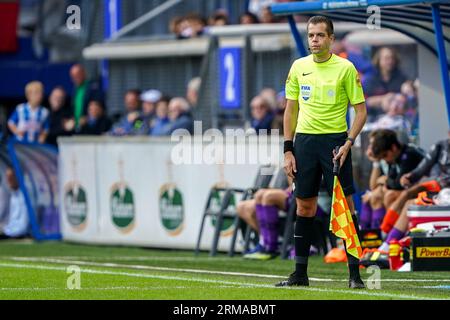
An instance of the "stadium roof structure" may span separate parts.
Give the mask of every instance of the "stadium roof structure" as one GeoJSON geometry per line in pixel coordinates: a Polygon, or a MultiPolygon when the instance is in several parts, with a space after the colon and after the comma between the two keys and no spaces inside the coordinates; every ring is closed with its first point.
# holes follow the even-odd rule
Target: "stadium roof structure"
{"type": "Polygon", "coordinates": [[[410,37],[428,49],[438,58],[440,68],[449,126],[450,124],[450,84],[449,77],[450,45],[450,0],[336,0],[332,1],[316,1],[280,3],[271,5],[272,14],[288,16],[292,34],[296,42],[298,50],[301,56],[307,55],[300,34],[297,30],[293,16],[294,14],[311,15],[319,13],[330,18],[334,21],[343,21],[367,24],[368,19],[373,12],[380,7],[380,26],[398,31],[410,37]]]}

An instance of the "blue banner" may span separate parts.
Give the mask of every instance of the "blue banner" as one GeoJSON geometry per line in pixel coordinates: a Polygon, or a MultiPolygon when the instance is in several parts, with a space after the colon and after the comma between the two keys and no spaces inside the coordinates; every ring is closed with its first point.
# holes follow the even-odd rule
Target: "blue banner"
{"type": "Polygon", "coordinates": [[[5,175],[7,168],[11,167],[11,163],[8,156],[6,148],[5,149],[2,144],[0,147],[0,224],[6,225],[8,219],[9,203],[9,196],[10,190],[9,190],[5,175]]]}
{"type": "Polygon", "coordinates": [[[107,39],[111,38],[121,27],[121,0],[105,0],[104,3],[105,22],[104,33],[104,38],[107,39]]]}
{"type": "MultiPolygon", "coordinates": [[[[104,0],[104,38],[107,40],[111,38],[116,32],[120,30],[122,26],[121,9],[121,0],[104,0]]],[[[107,91],[109,84],[109,65],[107,61],[103,59],[101,72],[102,74],[102,78],[103,90],[107,91]]]]}
{"type": "Polygon", "coordinates": [[[241,107],[241,85],[242,81],[241,74],[241,48],[233,47],[221,48],[219,52],[219,65],[220,87],[220,107],[227,109],[235,109],[241,107]]]}
{"type": "Polygon", "coordinates": [[[20,188],[24,196],[29,216],[33,237],[38,240],[57,239],[61,238],[60,232],[58,182],[58,154],[55,148],[47,145],[33,144],[25,144],[10,140],[8,144],[8,152],[18,180],[20,188]]]}

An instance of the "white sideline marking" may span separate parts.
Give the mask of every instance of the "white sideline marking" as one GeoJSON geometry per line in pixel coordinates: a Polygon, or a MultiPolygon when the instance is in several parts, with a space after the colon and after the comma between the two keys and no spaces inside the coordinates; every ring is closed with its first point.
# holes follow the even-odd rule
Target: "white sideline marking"
{"type": "MultiPolygon", "coordinates": [[[[39,258],[65,259],[76,259],[87,260],[91,259],[102,260],[108,261],[108,260],[139,261],[232,261],[233,258],[227,257],[219,258],[221,257],[182,257],[160,256],[113,256],[107,257],[85,256],[48,256],[42,257],[39,258]]],[[[236,261],[238,261],[239,257],[236,257],[236,261]]],[[[6,256],[3,258],[12,258],[6,256]]]]}
{"type": "MultiPolygon", "coordinates": [[[[83,287],[79,290],[88,291],[96,291],[119,290],[140,290],[149,291],[156,290],[179,289],[192,289],[192,287],[182,286],[169,286],[149,287],[145,288],[141,287],[129,287],[124,286],[120,287],[83,287]]],[[[12,288],[0,288],[0,292],[3,291],[45,291],[64,290],[68,290],[67,288],[59,287],[35,288],[24,288],[14,287],[12,288]]],[[[219,286],[219,288],[230,288],[235,286],[227,286],[219,286]]],[[[78,290],[73,290],[76,291],[78,290]]]]}
{"type": "MultiPolygon", "coordinates": [[[[191,282],[210,283],[214,284],[229,285],[239,288],[253,287],[254,288],[266,288],[282,290],[294,290],[316,292],[320,292],[358,295],[376,297],[383,297],[397,299],[435,300],[446,300],[448,299],[426,297],[422,296],[400,294],[386,293],[381,293],[365,291],[344,290],[301,287],[277,288],[272,285],[248,283],[243,283],[230,281],[196,278],[191,278],[155,275],[140,273],[136,273],[115,271],[88,269],[82,269],[83,274],[84,273],[107,275],[116,275],[152,279],[175,280],[191,282]]],[[[51,270],[66,271],[65,267],[38,265],[11,263],[4,263],[0,262],[0,267],[28,269],[51,270]]]]}
{"type": "MultiPolygon", "coordinates": [[[[286,276],[278,275],[248,273],[232,272],[198,269],[186,269],[178,268],[160,267],[137,265],[110,263],[104,263],[88,261],[83,261],[59,259],[36,257],[7,257],[11,260],[21,262],[44,262],[60,264],[65,264],[84,265],[100,267],[123,268],[142,270],[167,271],[176,272],[196,273],[207,274],[253,277],[259,278],[280,279],[284,278],[286,276]]],[[[391,279],[380,279],[381,282],[450,282],[450,279],[391,279]]],[[[349,279],[310,278],[311,281],[322,282],[347,282],[349,279]]]]}
{"type": "MultiPolygon", "coordinates": [[[[176,272],[196,273],[232,276],[257,277],[262,278],[281,279],[285,276],[279,275],[257,274],[249,273],[231,272],[211,270],[195,269],[185,269],[179,268],[159,267],[152,266],[134,265],[122,264],[110,263],[103,263],[88,261],[67,260],[63,259],[34,258],[19,257],[11,257],[10,259],[14,261],[23,262],[44,262],[60,264],[86,265],[91,266],[101,267],[122,268],[126,268],[142,270],[167,271],[176,272]]],[[[310,278],[310,280],[315,281],[321,281],[325,282],[334,281],[333,279],[328,279],[310,278]]]]}

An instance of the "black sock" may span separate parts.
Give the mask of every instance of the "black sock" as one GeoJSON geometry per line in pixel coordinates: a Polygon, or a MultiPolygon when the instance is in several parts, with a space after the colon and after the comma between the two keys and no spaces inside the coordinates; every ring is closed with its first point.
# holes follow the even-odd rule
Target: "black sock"
{"type": "MultiPolygon", "coordinates": [[[[356,258],[347,252],[346,247],[345,240],[344,242],[344,246],[345,248],[348,261],[348,266],[349,270],[350,278],[355,279],[360,278],[359,265],[360,260],[356,258]]],[[[359,237],[359,228],[357,219],[356,215],[352,215],[353,220],[358,237],[359,237]]]]}
{"type": "Polygon", "coordinates": [[[308,259],[313,232],[313,227],[314,217],[303,217],[297,216],[295,227],[294,240],[295,244],[296,262],[296,273],[302,276],[306,276],[307,274],[308,259]]]}

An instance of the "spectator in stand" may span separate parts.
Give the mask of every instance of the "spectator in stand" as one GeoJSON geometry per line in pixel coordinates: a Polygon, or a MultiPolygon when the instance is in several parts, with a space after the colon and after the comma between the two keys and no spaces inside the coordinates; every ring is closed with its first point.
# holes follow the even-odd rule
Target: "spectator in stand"
{"type": "Polygon", "coordinates": [[[277,17],[274,16],[271,11],[270,6],[272,4],[282,2],[288,2],[291,0],[250,0],[249,3],[248,7],[248,11],[255,15],[259,18],[261,23],[276,23],[282,21],[277,17]]]}
{"type": "Polygon", "coordinates": [[[135,130],[137,135],[148,135],[152,128],[152,124],[154,119],[156,115],[156,105],[162,97],[162,93],[157,90],[151,89],[141,94],[140,99],[141,97],[142,103],[142,110],[137,120],[141,122],[142,124],[139,130],[135,130]]]}
{"type": "Polygon", "coordinates": [[[205,26],[206,28],[207,23],[205,19],[200,15],[196,13],[192,13],[187,15],[186,19],[188,20],[190,27],[192,30],[192,36],[190,37],[197,37],[203,35],[204,31],[205,26]]]}
{"type": "Polygon", "coordinates": [[[373,64],[375,67],[375,72],[364,84],[365,91],[367,96],[367,105],[371,110],[375,109],[375,112],[379,114],[383,99],[388,93],[400,93],[402,84],[408,79],[406,77],[399,68],[399,57],[397,52],[393,48],[385,47],[381,47],[375,54],[373,58],[373,64]]]}
{"type": "Polygon", "coordinates": [[[85,124],[83,124],[80,130],[80,134],[85,135],[101,135],[107,132],[111,127],[111,122],[105,114],[105,108],[102,101],[97,100],[93,100],[89,102],[87,120],[85,124]]]}
{"type": "Polygon", "coordinates": [[[174,28],[177,34],[179,34],[178,38],[185,39],[197,37],[202,35],[206,26],[206,22],[199,14],[195,13],[191,13],[182,18],[174,28]]]}
{"type": "Polygon", "coordinates": [[[407,119],[408,119],[412,126],[412,134],[417,135],[418,126],[419,122],[418,115],[418,94],[417,96],[419,82],[417,78],[415,81],[407,81],[402,84],[401,89],[401,93],[405,96],[407,101],[406,106],[406,110],[405,115],[407,119]]]}
{"type": "Polygon", "coordinates": [[[265,88],[260,91],[259,96],[266,100],[272,112],[275,112],[277,108],[277,93],[274,89],[270,88],[265,88]]]}
{"type": "Polygon", "coordinates": [[[141,103],[140,97],[141,93],[140,90],[135,89],[131,89],[126,92],[124,99],[125,108],[126,112],[114,125],[110,132],[110,134],[117,136],[134,135],[139,132],[144,124],[143,122],[139,120],[141,103]]]}
{"type": "Polygon", "coordinates": [[[182,32],[181,25],[182,20],[183,22],[183,17],[175,17],[171,19],[169,25],[169,30],[174,34],[177,39],[181,39],[182,38],[181,33],[182,32]]]}
{"type": "Polygon", "coordinates": [[[75,64],[70,71],[70,76],[74,85],[74,91],[72,97],[72,111],[75,129],[77,132],[86,121],[88,119],[86,118],[89,101],[93,100],[104,101],[100,86],[97,82],[88,80],[87,74],[84,68],[81,64],[75,64]]]}
{"type": "Polygon", "coordinates": [[[398,131],[407,136],[411,136],[411,123],[407,119],[405,115],[406,110],[407,98],[403,94],[399,93],[390,93],[386,95],[382,104],[382,108],[385,113],[384,115],[379,117],[375,122],[367,125],[373,129],[388,129],[398,131]]]}
{"type": "Polygon", "coordinates": [[[269,6],[270,5],[275,2],[277,1],[273,0],[249,0],[248,3],[248,10],[253,13],[257,15],[259,14],[263,7],[269,6]]]}
{"type": "Polygon", "coordinates": [[[208,25],[211,26],[224,26],[229,24],[229,17],[227,11],[223,9],[219,9],[214,12],[214,13],[208,20],[208,25]]]}
{"type": "Polygon", "coordinates": [[[57,146],[57,138],[61,136],[67,136],[73,134],[73,127],[69,124],[68,126],[69,120],[71,117],[70,112],[66,105],[66,92],[63,87],[57,85],[52,91],[49,97],[50,112],[49,121],[49,133],[46,142],[53,145],[57,146]]]}
{"type": "Polygon", "coordinates": [[[402,84],[401,88],[401,92],[407,99],[407,108],[410,109],[416,109],[418,104],[417,98],[418,84],[418,80],[413,81],[409,80],[407,80],[402,84]]]}
{"type": "Polygon", "coordinates": [[[198,102],[198,97],[201,84],[201,78],[199,77],[195,77],[189,81],[187,88],[186,97],[191,107],[191,108],[195,108],[197,106],[198,102]]]}
{"type": "Polygon", "coordinates": [[[248,5],[248,11],[260,17],[262,12],[264,8],[268,8],[269,6],[278,1],[272,0],[249,0],[248,5]]]}
{"type": "Polygon", "coordinates": [[[191,134],[193,134],[193,118],[190,112],[190,107],[188,101],[184,98],[181,97],[171,98],[168,108],[168,116],[170,121],[166,128],[162,133],[164,135],[171,135],[175,130],[179,129],[183,129],[187,130],[191,134]]]}
{"type": "Polygon", "coordinates": [[[42,83],[37,81],[26,84],[25,91],[27,102],[22,104],[18,105],[8,121],[8,126],[15,138],[19,141],[33,143],[45,143],[48,134],[49,126],[49,111],[41,105],[44,93],[44,87],[42,83]]]}
{"type": "Polygon", "coordinates": [[[259,22],[259,21],[258,17],[254,14],[250,12],[246,12],[240,16],[239,20],[241,25],[250,24],[258,24],[259,22]]]}
{"type": "Polygon", "coordinates": [[[269,103],[265,99],[260,96],[255,96],[257,97],[253,98],[250,105],[252,118],[251,123],[252,128],[255,130],[257,135],[263,132],[259,130],[267,130],[267,134],[271,134],[270,133],[275,116],[270,107],[269,103]]]}
{"type": "Polygon", "coordinates": [[[167,128],[170,124],[170,120],[168,116],[168,114],[170,98],[166,96],[160,99],[156,105],[156,115],[150,130],[150,135],[155,136],[162,136],[166,133],[167,129],[167,128]]]}
{"type": "Polygon", "coordinates": [[[19,187],[19,184],[13,169],[12,168],[8,168],[5,173],[8,186],[11,192],[9,202],[9,213],[6,224],[3,229],[0,233],[0,239],[18,239],[26,237],[29,233],[29,219],[28,212],[23,194],[19,187]]]}
{"type": "Polygon", "coordinates": [[[275,117],[272,125],[272,129],[279,129],[279,134],[283,134],[284,123],[283,125],[284,117],[284,113],[286,105],[285,91],[283,90],[277,94],[277,103],[275,113],[274,111],[275,117]]]}
{"type": "Polygon", "coordinates": [[[268,24],[269,23],[278,23],[279,20],[273,15],[270,9],[270,7],[266,6],[265,6],[261,9],[260,16],[260,22],[268,24]]]}
{"type": "MultiPolygon", "coordinates": [[[[283,104],[280,106],[278,100],[281,100],[281,104],[285,103],[285,97],[277,97],[277,93],[274,89],[270,88],[264,88],[259,95],[261,97],[266,101],[270,108],[270,111],[274,117],[272,122],[271,129],[275,129],[282,130],[283,126],[284,108],[283,104]],[[278,108],[283,108],[281,109],[278,108]]],[[[278,131],[281,133],[283,131],[278,131]]]]}

